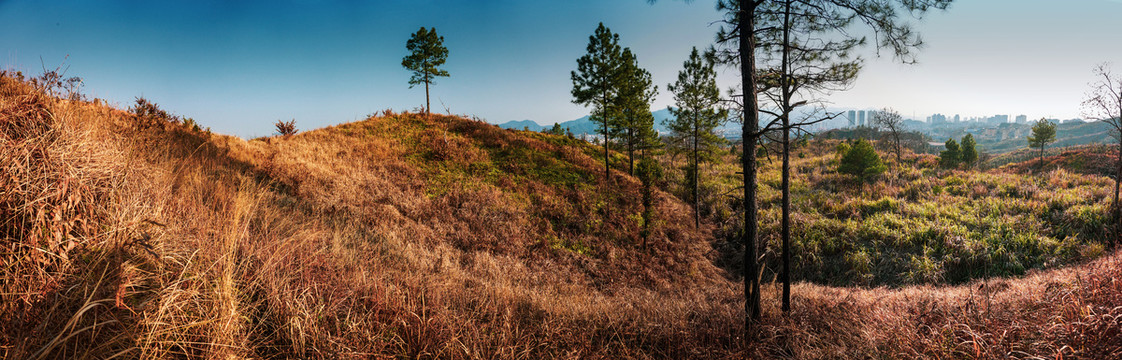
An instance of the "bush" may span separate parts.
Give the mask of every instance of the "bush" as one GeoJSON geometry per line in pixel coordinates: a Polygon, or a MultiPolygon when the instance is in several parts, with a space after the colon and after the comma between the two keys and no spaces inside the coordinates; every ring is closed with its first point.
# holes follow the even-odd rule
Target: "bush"
{"type": "Polygon", "coordinates": [[[940,166],[947,168],[953,168],[958,166],[962,158],[961,150],[957,142],[953,139],[948,139],[945,145],[946,149],[940,153],[940,166]]]}
{"type": "Polygon", "coordinates": [[[879,156],[870,144],[863,139],[858,139],[841,159],[838,170],[840,173],[853,175],[857,177],[859,181],[866,182],[885,171],[886,167],[879,156]]]}
{"type": "Polygon", "coordinates": [[[286,121],[278,120],[275,124],[277,134],[286,137],[296,134],[297,130],[295,126],[295,120],[286,121]]]}
{"type": "Polygon", "coordinates": [[[159,108],[158,104],[150,101],[143,97],[137,97],[134,106],[130,108],[130,111],[140,118],[149,123],[154,122],[159,122],[180,123],[181,121],[180,117],[169,113],[166,111],[159,108]]]}

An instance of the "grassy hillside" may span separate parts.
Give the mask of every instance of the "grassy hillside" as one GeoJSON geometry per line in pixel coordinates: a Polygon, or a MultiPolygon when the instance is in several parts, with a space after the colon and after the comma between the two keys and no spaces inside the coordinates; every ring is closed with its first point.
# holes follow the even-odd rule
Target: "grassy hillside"
{"type": "MultiPolygon", "coordinates": [[[[1082,175],[1053,167],[1040,176],[1001,170],[985,171],[940,169],[934,156],[908,154],[898,167],[890,153],[880,153],[891,169],[870,184],[860,184],[853,177],[836,173],[839,157],[835,152],[836,140],[811,141],[797,148],[792,157],[792,253],[795,279],[840,286],[961,283],[980,278],[1024,275],[1030,270],[1058,267],[1096,258],[1104,253],[1111,224],[1109,210],[1113,180],[1099,175],[1082,175]]],[[[766,157],[762,159],[760,178],[761,227],[766,277],[773,277],[778,268],[780,201],[780,160],[766,157]]],[[[723,165],[712,166],[708,183],[711,217],[724,225],[725,236],[734,236],[740,229],[736,221],[730,221],[737,205],[714,195],[728,193],[740,182],[735,176],[735,155],[727,154],[723,165]]],[[[737,267],[738,254],[727,259],[737,267]]]]}
{"type": "Polygon", "coordinates": [[[983,162],[982,166],[988,168],[1000,168],[1004,171],[1022,174],[1026,174],[1036,171],[1048,171],[1058,169],[1083,174],[1104,176],[1113,178],[1116,174],[1117,144],[1113,145],[1088,145],[1069,147],[1050,147],[1045,149],[1043,165],[1039,161],[1040,153],[1038,149],[1023,149],[999,155],[983,162]]]}
{"type": "Polygon", "coordinates": [[[464,118],[390,113],[358,122],[294,135],[248,141],[201,131],[166,116],[143,116],[93,103],[54,99],[9,76],[0,79],[0,213],[0,351],[0,358],[576,358],[734,358],[1001,357],[1018,355],[1108,357],[1121,353],[1122,290],[1119,255],[1111,255],[1073,268],[963,286],[865,290],[796,284],[792,317],[779,316],[773,286],[765,287],[765,321],[745,339],[740,281],[715,264],[723,251],[710,245],[720,223],[693,229],[687,206],[668,193],[658,192],[656,233],[645,245],[637,236],[639,206],[635,180],[619,171],[604,179],[593,147],[567,138],[502,129],[464,118]]]}

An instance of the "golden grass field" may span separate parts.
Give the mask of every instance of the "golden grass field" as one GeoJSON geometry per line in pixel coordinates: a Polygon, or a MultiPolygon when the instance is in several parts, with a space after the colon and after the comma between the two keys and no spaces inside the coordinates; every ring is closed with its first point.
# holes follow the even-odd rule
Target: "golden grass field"
{"type": "Polygon", "coordinates": [[[779,314],[775,284],[765,282],[763,322],[745,336],[741,281],[719,265],[713,238],[722,226],[710,220],[695,230],[690,207],[666,191],[656,192],[656,232],[645,244],[638,236],[639,182],[619,170],[606,180],[591,145],[559,136],[507,130],[463,117],[386,112],[362,121],[280,137],[248,140],[201,131],[176,121],[140,116],[98,102],[58,100],[7,74],[0,77],[0,333],[0,358],[480,358],[513,359],[568,358],[1120,358],[1122,347],[1122,256],[1115,252],[1063,268],[1029,272],[1019,278],[976,280],[956,286],[840,287],[795,283],[791,315],[779,314]]]}

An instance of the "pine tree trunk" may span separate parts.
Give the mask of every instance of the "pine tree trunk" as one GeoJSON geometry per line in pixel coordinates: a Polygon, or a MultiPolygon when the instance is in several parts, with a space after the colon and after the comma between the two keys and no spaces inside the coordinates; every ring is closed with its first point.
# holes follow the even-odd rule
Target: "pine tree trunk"
{"type": "Polygon", "coordinates": [[[758,225],[757,221],[756,180],[757,163],[755,155],[756,143],[758,139],[758,101],[756,91],[757,81],[755,71],[754,13],[757,3],[753,0],[740,0],[738,18],[740,63],[741,67],[744,114],[744,120],[742,126],[742,140],[743,144],[742,169],[744,195],[742,200],[745,213],[745,224],[742,242],[746,248],[743,255],[745,304],[746,316],[745,322],[747,335],[751,333],[753,323],[760,320],[760,292],[756,248],[758,225]]]}
{"type": "Polygon", "coordinates": [[[782,57],[782,86],[784,107],[782,124],[783,128],[782,143],[783,150],[781,182],[782,196],[782,217],[781,222],[782,260],[781,279],[783,284],[781,310],[785,314],[790,312],[790,249],[789,245],[790,237],[790,195],[789,191],[790,175],[789,153],[790,149],[789,136],[790,130],[791,98],[790,79],[788,75],[790,46],[789,42],[790,22],[790,0],[787,0],[784,15],[784,45],[782,57]]]}
{"type": "Polygon", "coordinates": [[[1043,159],[1044,153],[1045,145],[1041,145],[1040,149],[1040,153],[1038,163],[1038,172],[1043,173],[1044,167],[1043,159]]]}
{"type": "Polygon", "coordinates": [[[430,96],[429,93],[429,81],[425,81],[426,99],[426,103],[425,112],[426,116],[431,114],[430,96]]]}
{"type": "Polygon", "coordinates": [[[628,132],[628,149],[629,171],[629,175],[635,176],[634,167],[634,141],[635,143],[633,129],[629,127],[628,132]]]}
{"type": "Polygon", "coordinates": [[[692,183],[693,199],[695,211],[695,229],[700,227],[698,187],[699,179],[699,168],[698,137],[699,133],[698,126],[698,119],[695,113],[693,124],[693,159],[691,168],[692,174],[693,172],[692,183]]]}
{"type": "MultiPolygon", "coordinates": [[[[610,219],[610,201],[606,198],[610,196],[609,190],[611,181],[610,174],[609,141],[610,138],[608,130],[608,108],[607,91],[602,94],[602,118],[604,129],[603,133],[604,137],[604,148],[605,170],[605,189],[604,193],[605,197],[605,220],[610,219]]],[[[607,221],[604,222],[606,225],[607,221]]]]}

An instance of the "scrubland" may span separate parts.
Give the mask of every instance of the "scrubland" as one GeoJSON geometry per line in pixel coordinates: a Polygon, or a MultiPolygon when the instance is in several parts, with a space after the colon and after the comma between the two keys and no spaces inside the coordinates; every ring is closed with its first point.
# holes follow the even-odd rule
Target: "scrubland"
{"type": "MultiPolygon", "coordinates": [[[[689,207],[670,192],[656,192],[654,234],[645,240],[637,236],[642,222],[637,180],[618,170],[605,180],[593,146],[561,136],[506,130],[463,117],[385,112],[362,121],[291,135],[250,140],[210,133],[173,118],[146,113],[142,116],[95,102],[57,99],[6,73],[0,83],[0,358],[839,358],[1054,357],[1113,358],[1122,354],[1122,258],[1093,241],[1101,228],[1105,178],[1055,171],[1041,177],[919,168],[898,173],[880,184],[857,189],[829,172],[830,152],[806,147],[796,166],[809,176],[796,181],[798,216],[798,270],[806,281],[795,284],[791,315],[779,314],[774,284],[765,279],[763,322],[745,332],[741,283],[723,240],[736,210],[715,207],[699,229],[694,229],[689,207]],[[916,259],[933,264],[930,272],[907,273],[916,259]],[[977,262],[993,276],[957,272],[977,262]],[[866,261],[845,255],[865,251],[866,261]]],[[[762,176],[762,203],[775,203],[773,163],[762,176]]],[[[774,231],[775,208],[764,206],[764,235],[774,231]]]]}
{"type": "MultiPolygon", "coordinates": [[[[1083,157],[1066,153],[1047,158],[1044,170],[1036,170],[1035,164],[1017,163],[991,170],[938,168],[938,157],[906,153],[898,165],[890,152],[881,153],[889,169],[874,181],[864,185],[851,176],[837,173],[839,157],[834,151],[838,140],[815,140],[797,145],[791,158],[792,240],[794,279],[839,286],[900,286],[912,284],[956,284],[993,277],[1023,276],[1030,271],[1081,263],[1107,254],[1113,228],[1110,211],[1114,181],[1100,173],[1080,174],[1091,168],[1062,166],[1083,157]]],[[[703,213],[721,225],[717,244],[729,250],[723,262],[739,268],[740,255],[734,250],[740,229],[738,203],[728,196],[739,186],[735,154],[722,154],[723,161],[703,169],[703,213]]],[[[776,276],[779,258],[780,186],[780,158],[760,155],[759,195],[765,279],[776,276]]],[[[671,183],[680,182],[681,171],[671,171],[671,183]]],[[[663,156],[671,169],[681,168],[668,156],[663,156]]],[[[684,195],[685,189],[671,186],[671,192],[684,195]]],[[[1099,156],[1085,158],[1106,162],[1099,156]]]]}

